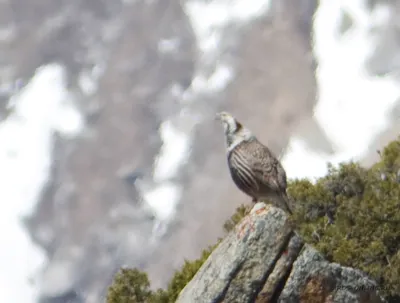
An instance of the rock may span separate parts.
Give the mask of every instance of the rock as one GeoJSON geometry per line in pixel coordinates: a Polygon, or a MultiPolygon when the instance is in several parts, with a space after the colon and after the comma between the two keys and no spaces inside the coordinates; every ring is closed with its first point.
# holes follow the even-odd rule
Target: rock
{"type": "Polygon", "coordinates": [[[305,245],[301,253],[297,258],[293,265],[290,275],[285,283],[284,287],[279,299],[285,302],[321,302],[385,302],[377,293],[377,284],[361,271],[334,263],[330,263],[324,259],[320,253],[319,253],[309,245],[305,245]]]}
{"type": "Polygon", "coordinates": [[[269,302],[384,302],[377,292],[377,284],[359,270],[345,267],[326,261],[321,254],[303,241],[293,230],[286,214],[281,210],[263,203],[257,203],[249,214],[220,244],[213,252],[197,273],[181,292],[176,303],[211,302],[254,302],[258,303],[269,302]]]}

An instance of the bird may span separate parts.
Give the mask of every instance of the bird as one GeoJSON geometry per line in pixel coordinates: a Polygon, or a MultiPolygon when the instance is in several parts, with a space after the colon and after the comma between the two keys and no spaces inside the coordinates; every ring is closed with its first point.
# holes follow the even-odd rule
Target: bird
{"type": "Polygon", "coordinates": [[[229,113],[224,111],[216,114],[215,118],[221,122],[224,130],[228,166],[232,180],[241,191],[252,198],[253,203],[267,200],[291,215],[293,210],[289,207],[290,201],[287,192],[287,178],[286,173],[282,165],[277,158],[268,147],[262,144],[251,131],[242,124],[233,116],[229,113]]]}

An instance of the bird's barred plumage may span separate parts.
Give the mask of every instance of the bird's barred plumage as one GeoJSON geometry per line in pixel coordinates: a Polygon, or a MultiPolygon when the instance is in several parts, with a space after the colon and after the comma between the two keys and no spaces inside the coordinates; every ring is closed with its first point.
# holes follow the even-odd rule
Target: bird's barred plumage
{"type": "Polygon", "coordinates": [[[289,200],[286,193],[287,181],[285,171],[279,161],[269,149],[258,141],[256,137],[247,129],[228,113],[220,113],[219,117],[222,121],[224,126],[227,146],[227,153],[228,165],[232,179],[238,188],[245,193],[253,198],[253,202],[266,199],[272,202],[277,206],[290,213],[289,200]]]}
{"type": "Polygon", "coordinates": [[[252,196],[255,196],[254,192],[258,192],[257,191],[259,187],[255,175],[252,171],[247,162],[248,162],[245,156],[240,150],[239,146],[231,151],[228,155],[228,164],[231,175],[236,185],[244,192],[248,193],[252,196]]]}

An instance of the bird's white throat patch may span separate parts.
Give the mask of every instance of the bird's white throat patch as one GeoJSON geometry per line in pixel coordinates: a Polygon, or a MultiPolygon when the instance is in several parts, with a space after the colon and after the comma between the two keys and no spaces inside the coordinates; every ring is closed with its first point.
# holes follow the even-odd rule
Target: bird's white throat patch
{"type": "Polygon", "coordinates": [[[237,146],[244,141],[250,140],[254,137],[250,130],[245,127],[230,114],[226,112],[222,112],[217,115],[222,123],[224,130],[226,142],[227,151],[228,153],[234,149],[237,146]]]}
{"type": "Polygon", "coordinates": [[[226,135],[227,143],[227,150],[228,154],[230,152],[236,147],[240,144],[245,141],[249,141],[255,138],[253,134],[247,129],[244,128],[239,131],[239,132],[228,134],[226,135]]]}

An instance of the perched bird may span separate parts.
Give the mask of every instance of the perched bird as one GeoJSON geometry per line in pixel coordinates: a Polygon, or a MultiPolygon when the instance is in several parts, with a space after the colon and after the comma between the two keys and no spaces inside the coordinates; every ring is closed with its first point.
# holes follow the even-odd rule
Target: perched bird
{"type": "Polygon", "coordinates": [[[286,192],[287,182],[286,172],[278,160],[269,148],[260,143],[250,130],[245,127],[230,114],[226,112],[221,112],[216,115],[216,119],[222,122],[225,134],[228,165],[232,179],[238,188],[243,192],[251,197],[254,203],[259,201],[268,200],[288,213],[292,214],[289,204],[289,199],[286,192]]]}

